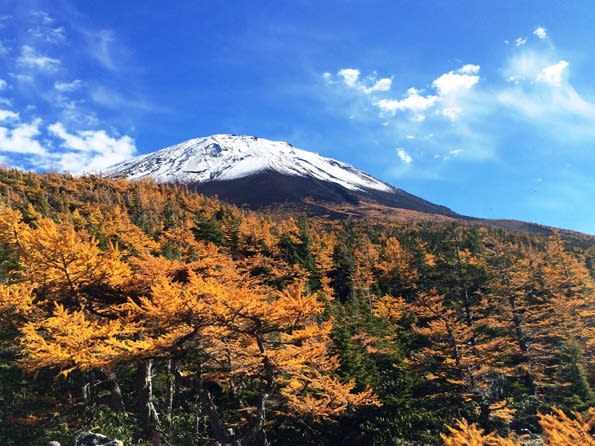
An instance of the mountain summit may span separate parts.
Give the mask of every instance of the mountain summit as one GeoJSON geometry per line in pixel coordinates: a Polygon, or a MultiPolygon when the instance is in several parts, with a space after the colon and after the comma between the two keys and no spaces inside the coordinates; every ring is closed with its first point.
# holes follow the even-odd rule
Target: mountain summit
{"type": "Polygon", "coordinates": [[[345,163],[297,148],[286,142],[270,140],[253,136],[241,136],[226,134],[220,134],[191,140],[116,164],[102,171],[103,175],[133,179],[149,178],[161,183],[185,184],[191,189],[209,195],[216,195],[227,201],[255,209],[284,204],[293,204],[310,212],[321,203],[347,204],[356,205],[361,202],[376,203],[394,208],[402,208],[428,213],[455,216],[454,212],[445,207],[433,204],[390,185],[345,163]]]}
{"type": "Polygon", "coordinates": [[[153,178],[158,182],[175,183],[203,183],[213,181],[222,181],[239,179],[267,171],[275,172],[286,175],[317,179],[338,184],[350,190],[360,190],[373,189],[388,192],[392,187],[344,163],[323,157],[317,154],[296,148],[286,142],[269,140],[252,136],[241,136],[222,134],[201,138],[192,139],[176,145],[114,165],[103,172],[107,175],[125,176],[130,179],[153,178]]]}

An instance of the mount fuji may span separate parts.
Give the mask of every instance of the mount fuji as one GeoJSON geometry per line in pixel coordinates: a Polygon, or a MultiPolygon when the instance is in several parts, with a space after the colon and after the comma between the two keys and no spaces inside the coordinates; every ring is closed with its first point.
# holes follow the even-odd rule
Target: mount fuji
{"type": "Polygon", "coordinates": [[[186,141],[149,154],[139,156],[103,169],[101,175],[129,179],[152,179],[159,183],[182,184],[192,190],[252,209],[260,209],[278,206],[291,206],[311,214],[321,213],[333,206],[348,205],[352,207],[365,203],[432,214],[457,217],[456,213],[446,207],[434,204],[386,183],[345,163],[297,148],[286,142],[270,140],[253,136],[242,136],[227,134],[220,134],[186,141]]]}

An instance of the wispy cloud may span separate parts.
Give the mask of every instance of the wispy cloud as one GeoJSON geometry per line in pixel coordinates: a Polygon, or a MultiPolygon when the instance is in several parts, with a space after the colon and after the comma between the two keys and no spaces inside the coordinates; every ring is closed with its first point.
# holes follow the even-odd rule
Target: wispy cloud
{"type": "Polygon", "coordinates": [[[123,65],[120,60],[123,50],[121,47],[118,51],[118,44],[114,32],[110,30],[100,30],[98,31],[84,32],[84,37],[86,41],[89,54],[104,68],[111,71],[120,71],[123,65]]]}
{"type": "Polygon", "coordinates": [[[119,92],[100,86],[96,87],[90,88],[89,95],[91,100],[95,103],[109,109],[120,110],[137,110],[151,112],[160,110],[159,107],[141,98],[131,96],[125,96],[119,92]]]}
{"type": "Polygon", "coordinates": [[[507,82],[517,83],[525,81],[534,82],[542,69],[551,63],[549,55],[543,52],[532,49],[523,49],[513,53],[504,64],[501,70],[507,82]]]}
{"type": "Polygon", "coordinates": [[[58,81],[54,82],[54,88],[58,91],[63,93],[67,93],[75,91],[80,89],[84,85],[83,81],[79,80],[80,79],[76,79],[70,82],[64,82],[58,81]]]}
{"type": "MultiPolygon", "coordinates": [[[[571,64],[568,60],[562,58],[552,42],[545,47],[535,47],[518,52],[511,56],[503,71],[508,84],[500,87],[495,96],[498,104],[515,113],[529,124],[540,129],[555,140],[574,141],[586,141],[595,137],[595,101],[582,95],[569,80],[571,64]]],[[[533,33],[541,40],[548,37],[544,29],[540,27],[533,33]]]]}
{"type": "Polygon", "coordinates": [[[407,165],[412,163],[413,162],[413,158],[408,154],[406,150],[402,148],[397,148],[396,151],[398,157],[403,163],[407,164],[407,165]]]}
{"type": "Polygon", "coordinates": [[[29,27],[27,31],[30,37],[36,40],[50,44],[58,44],[64,42],[66,39],[65,28],[62,26],[54,26],[55,20],[45,12],[39,11],[32,14],[35,20],[31,27],[29,27]]]}
{"type": "Polygon", "coordinates": [[[54,24],[55,22],[54,18],[49,15],[46,11],[40,10],[35,10],[30,13],[33,18],[35,18],[38,23],[46,26],[50,26],[54,24]]]}
{"type": "Polygon", "coordinates": [[[21,52],[19,57],[17,60],[17,64],[21,66],[43,70],[52,71],[56,70],[61,63],[59,59],[39,54],[36,49],[28,45],[22,45],[21,52]]]}

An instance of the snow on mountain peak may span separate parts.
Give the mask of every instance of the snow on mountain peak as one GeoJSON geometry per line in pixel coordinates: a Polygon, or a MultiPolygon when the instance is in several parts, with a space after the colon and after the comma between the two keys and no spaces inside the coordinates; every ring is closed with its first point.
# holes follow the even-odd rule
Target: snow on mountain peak
{"type": "Polygon", "coordinates": [[[350,190],[361,190],[370,189],[393,192],[394,188],[347,164],[311,152],[296,148],[287,142],[270,140],[252,136],[241,136],[226,134],[219,134],[190,140],[146,155],[142,155],[114,165],[102,171],[103,175],[132,179],[151,178],[161,183],[188,183],[231,180],[249,176],[264,171],[269,170],[288,175],[313,178],[338,184],[350,190]]]}

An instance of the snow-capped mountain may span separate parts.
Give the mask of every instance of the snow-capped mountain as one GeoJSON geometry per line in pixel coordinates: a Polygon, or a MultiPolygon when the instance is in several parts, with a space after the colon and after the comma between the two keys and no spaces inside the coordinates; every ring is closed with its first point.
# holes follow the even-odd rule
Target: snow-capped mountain
{"type": "Polygon", "coordinates": [[[253,208],[271,207],[278,204],[319,202],[356,205],[361,201],[380,203],[389,207],[410,209],[433,214],[457,215],[446,207],[433,204],[386,183],[345,163],[294,147],[290,143],[251,136],[220,134],[201,138],[197,138],[119,163],[101,171],[101,175],[133,179],[152,179],[160,183],[185,184],[190,188],[208,195],[216,195],[229,202],[253,208]]]}
{"type": "Polygon", "coordinates": [[[252,136],[240,136],[224,134],[192,139],[176,145],[111,166],[101,173],[110,176],[125,176],[130,179],[151,178],[161,183],[203,183],[211,181],[235,180],[266,171],[271,171],[286,175],[317,179],[338,184],[350,190],[359,190],[372,189],[388,192],[394,188],[347,164],[307,151],[296,148],[286,142],[269,140],[252,136]]]}

